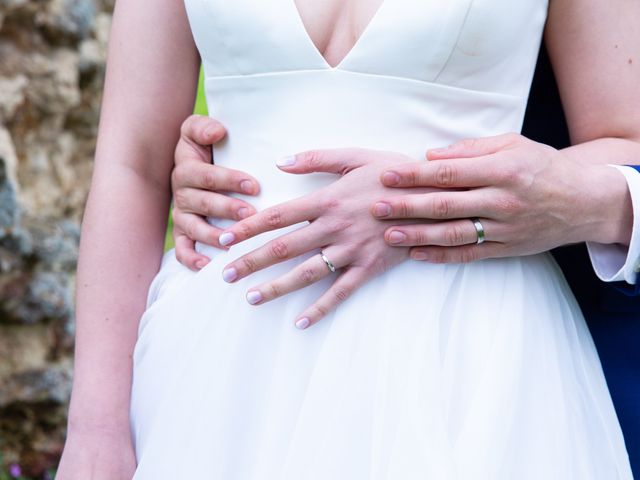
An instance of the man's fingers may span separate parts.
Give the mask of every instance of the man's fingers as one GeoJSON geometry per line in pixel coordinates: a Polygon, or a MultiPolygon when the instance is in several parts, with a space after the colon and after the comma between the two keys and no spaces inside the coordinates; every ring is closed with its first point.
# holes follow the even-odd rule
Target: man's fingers
{"type": "Polygon", "coordinates": [[[179,262],[192,270],[197,271],[204,267],[211,260],[207,257],[199,253],[195,250],[195,242],[185,235],[183,234],[178,234],[174,236],[175,251],[176,257],[179,262]]]}
{"type": "Polygon", "coordinates": [[[437,148],[428,150],[426,156],[427,160],[437,160],[449,158],[469,158],[490,155],[524,141],[524,137],[514,133],[509,133],[490,137],[464,139],[443,148],[437,148]]]}
{"type": "Polygon", "coordinates": [[[397,219],[414,218],[440,220],[476,217],[481,217],[490,212],[489,207],[491,198],[486,192],[478,190],[473,190],[465,192],[451,192],[447,191],[418,194],[411,194],[388,198],[376,202],[371,209],[373,216],[379,219],[397,219]]]}
{"type": "MultiPolygon", "coordinates": [[[[403,225],[391,227],[386,230],[384,235],[385,241],[391,246],[458,246],[476,244],[478,236],[474,223],[469,219],[457,220],[433,223],[403,225]]],[[[496,237],[497,223],[487,219],[480,219],[484,232],[486,241],[496,241],[501,240],[496,237]]]]}
{"type": "Polygon", "coordinates": [[[213,191],[230,191],[250,195],[255,195],[259,193],[260,187],[256,179],[244,172],[211,164],[199,162],[183,162],[176,165],[172,173],[172,190],[176,192],[185,187],[189,187],[213,191]]]}
{"type": "Polygon", "coordinates": [[[321,212],[320,202],[316,201],[313,196],[306,196],[301,198],[295,199],[266,209],[235,224],[223,232],[218,239],[220,244],[225,246],[229,246],[268,231],[275,230],[296,224],[305,221],[310,221],[316,218],[321,212]]]}
{"type": "MultiPolygon", "coordinates": [[[[367,274],[365,269],[360,267],[351,267],[339,276],[330,288],[312,305],[303,312],[295,322],[295,326],[300,329],[305,329],[319,321],[340,304],[350,297],[353,292],[366,282],[367,278],[367,274]]],[[[328,250],[325,254],[329,255],[328,250]]]]}
{"type": "Polygon", "coordinates": [[[368,157],[372,154],[370,150],[355,148],[337,148],[335,149],[328,149],[310,150],[281,158],[276,163],[278,167],[287,172],[301,174],[315,172],[322,172],[333,173],[343,175],[365,164],[368,157]]]}
{"type": "Polygon", "coordinates": [[[237,220],[241,220],[250,216],[256,213],[255,208],[243,200],[205,190],[190,188],[183,188],[175,192],[174,199],[174,205],[180,209],[183,213],[191,213],[202,216],[237,220]]]}
{"type": "Polygon", "coordinates": [[[472,188],[500,184],[504,175],[499,168],[500,159],[495,156],[487,156],[474,159],[463,159],[443,160],[436,162],[424,162],[406,163],[394,166],[382,172],[380,179],[382,184],[388,187],[400,187],[404,188],[421,187],[448,188],[472,188]]]}
{"type": "Polygon", "coordinates": [[[226,134],[226,129],[220,122],[210,117],[195,114],[190,116],[181,124],[181,137],[188,141],[204,146],[214,144],[223,138],[226,134]]]}
{"type": "Polygon", "coordinates": [[[497,242],[487,242],[477,245],[476,244],[453,247],[432,246],[430,247],[413,247],[410,251],[410,257],[414,260],[425,261],[429,263],[468,263],[487,258],[496,258],[510,255],[509,254],[504,244],[497,242]]]}

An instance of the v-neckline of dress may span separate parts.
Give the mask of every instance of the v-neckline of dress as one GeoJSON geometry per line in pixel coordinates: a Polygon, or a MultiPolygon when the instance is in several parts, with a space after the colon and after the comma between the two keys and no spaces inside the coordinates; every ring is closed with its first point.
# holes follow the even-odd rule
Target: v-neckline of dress
{"type": "Polygon", "coordinates": [[[310,47],[312,54],[320,60],[326,70],[340,70],[343,65],[354,55],[361,46],[363,39],[369,35],[372,30],[379,21],[380,14],[389,0],[383,0],[358,37],[355,42],[343,57],[336,65],[332,66],[321,52],[311,37],[294,0],[285,0],[290,4],[306,42],[310,47]]]}

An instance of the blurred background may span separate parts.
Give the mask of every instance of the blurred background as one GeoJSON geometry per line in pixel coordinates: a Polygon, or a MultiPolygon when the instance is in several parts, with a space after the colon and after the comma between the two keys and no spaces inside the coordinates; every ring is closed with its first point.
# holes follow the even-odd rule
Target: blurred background
{"type": "MultiPolygon", "coordinates": [[[[71,388],[74,327],[74,276],[82,213],[90,182],[113,0],[0,0],[0,479],[52,479],[64,443],[67,405],[71,388]]],[[[523,133],[530,138],[561,148],[569,143],[557,92],[547,57],[543,50],[534,80],[523,133]]],[[[568,263],[586,266],[577,275],[594,278],[583,250],[579,259],[568,257],[568,263]]],[[[195,112],[207,114],[200,87],[195,112]]],[[[172,247],[171,234],[167,230],[166,248],[172,247]]]]}
{"type": "MultiPolygon", "coordinates": [[[[74,276],[82,212],[90,181],[113,0],[0,0],[0,480],[11,478],[52,478],[64,443],[67,404],[71,390],[74,325],[73,316],[74,276]]],[[[207,113],[201,95],[196,111],[207,113]]]]}

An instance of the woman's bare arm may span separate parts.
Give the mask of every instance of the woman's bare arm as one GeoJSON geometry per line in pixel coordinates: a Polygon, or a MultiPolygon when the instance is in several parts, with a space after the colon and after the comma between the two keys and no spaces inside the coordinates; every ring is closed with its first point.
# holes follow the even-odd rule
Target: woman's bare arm
{"type": "Polygon", "coordinates": [[[159,267],[170,200],[170,174],[181,122],[192,110],[196,91],[199,57],[192,38],[182,0],[161,0],[154,2],[119,0],[116,4],[111,32],[104,93],[92,184],[83,220],[77,278],[77,317],[74,382],[69,415],[69,437],[93,435],[114,436],[129,435],[129,407],[133,348],[137,334],[138,321],[144,309],[148,287],[159,267]]]}

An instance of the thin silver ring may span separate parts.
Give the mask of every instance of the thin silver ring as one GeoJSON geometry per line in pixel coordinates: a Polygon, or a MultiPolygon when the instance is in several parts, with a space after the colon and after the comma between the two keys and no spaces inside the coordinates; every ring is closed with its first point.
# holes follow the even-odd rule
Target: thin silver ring
{"type": "Polygon", "coordinates": [[[470,218],[470,219],[474,226],[477,234],[477,239],[476,244],[482,244],[485,240],[485,231],[482,224],[479,219],[480,218],[475,217],[474,218],[470,218]]]}
{"type": "Polygon", "coordinates": [[[336,273],[336,269],[332,262],[329,260],[323,252],[320,252],[320,255],[322,259],[328,268],[332,273],[336,273]]]}

